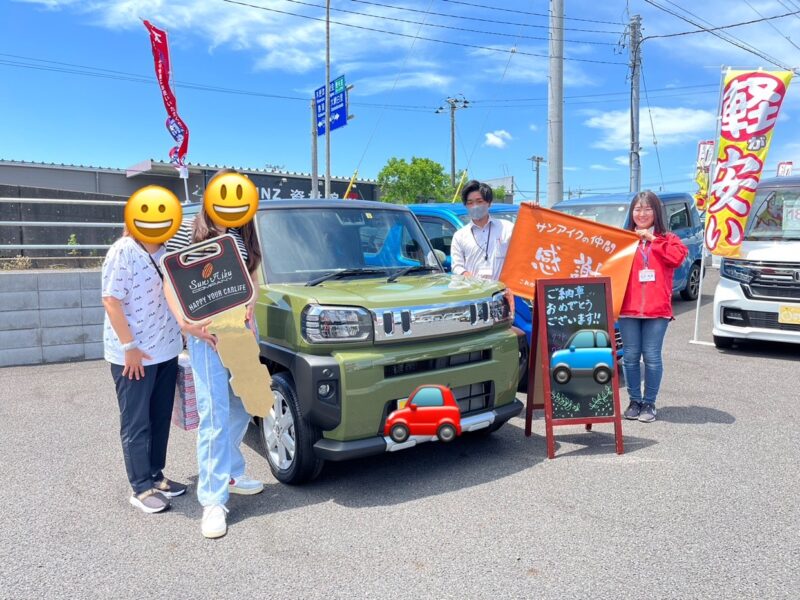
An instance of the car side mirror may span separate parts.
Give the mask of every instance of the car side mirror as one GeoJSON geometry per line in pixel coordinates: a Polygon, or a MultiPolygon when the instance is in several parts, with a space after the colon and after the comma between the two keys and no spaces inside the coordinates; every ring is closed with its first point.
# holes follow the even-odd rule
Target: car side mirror
{"type": "Polygon", "coordinates": [[[574,345],[570,345],[569,347],[569,351],[571,352],[575,352],[576,348],[574,345]]]}
{"type": "Polygon", "coordinates": [[[433,251],[435,255],[441,264],[444,264],[447,258],[447,256],[442,250],[434,249],[433,251]]]}
{"type": "Polygon", "coordinates": [[[408,406],[412,411],[416,411],[417,409],[417,408],[416,404],[412,403],[409,403],[408,406]]]}

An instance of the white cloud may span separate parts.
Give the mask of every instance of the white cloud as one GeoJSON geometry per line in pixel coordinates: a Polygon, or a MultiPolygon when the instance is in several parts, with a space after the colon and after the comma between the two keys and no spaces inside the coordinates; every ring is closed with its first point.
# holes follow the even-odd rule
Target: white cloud
{"type": "Polygon", "coordinates": [[[564,171],[579,171],[580,169],[579,167],[571,166],[564,166],[562,167],[564,171]]]}
{"type": "Polygon", "coordinates": [[[395,75],[383,76],[372,76],[358,81],[358,92],[360,96],[368,96],[392,90],[415,88],[439,90],[444,92],[455,81],[453,76],[430,72],[418,72],[416,73],[406,73],[399,77],[395,75]]]}
{"type": "MultiPolygon", "coordinates": [[[[627,167],[629,167],[630,157],[627,153],[626,155],[622,155],[614,157],[613,159],[616,164],[627,167]]],[[[640,150],[639,154],[640,158],[649,154],[646,150],[640,150]]]]}
{"type": "MultiPolygon", "coordinates": [[[[652,107],[651,111],[658,145],[664,146],[713,137],[715,129],[716,115],[713,111],[676,107],[678,108],[652,107]]],[[[602,137],[592,145],[594,147],[606,150],[621,150],[630,148],[630,112],[626,110],[597,113],[584,122],[589,127],[602,131],[602,137]]],[[[640,141],[643,145],[647,139],[641,133],[644,121],[640,119],[640,141]]]]}
{"type": "Polygon", "coordinates": [[[531,131],[535,132],[539,130],[539,127],[535,124],[530,124],[529,127],[530,131],[531,131]]]}
{"type": "Polygon", "coordinates": [[[591,166],[590,164],[590,169],[597,171],[617,171],[618,169],[606,166],[607,165],[599,164],[592,164],[591,166]]]}
{"type": "Polygon", "coordinates": [[[505,148],[507,144],[512,138],[511,134],[505,130],[497,130],[493,132],[489,132],[485,134],[485,141],[484,145],[499,148],[505,148]]]}

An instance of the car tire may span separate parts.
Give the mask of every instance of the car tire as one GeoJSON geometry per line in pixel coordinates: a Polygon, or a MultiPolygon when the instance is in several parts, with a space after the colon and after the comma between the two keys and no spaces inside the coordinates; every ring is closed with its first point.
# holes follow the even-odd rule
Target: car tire
{"type": "Polygon", "coordinates": [[[447,443],[453,441],[457,435],[456,428],[452,424],[446,423],[438,428],[437,432],[437,436],[439,441],[447,443]]]}
{"type": "Polygon", "coordinates": [[[283,372],[273,376],[271,387],[275,397],[275,403],[268,416],[259,420],[259,435],[270,469],[277,480],[286,484],[295,485],[311,481],[321,473],[324,461],[316,456],[312,445],[322,437],[319,430],[306,419],[301,411],[293,379],[290,374],[283,372]]]}
{"type": "Polygon", "coordinates": [[[713,340],[715,347],[719,349],[730,349],[734,346],[735,339],[733,338],[713,335],[713,340]]]}
{"type": "Polygon", "coordinates": [[[605,385],[609,383],[612,377],[612,373],[609,368],[604,366],[600,366],[595,369],[593,373],[593,378],[595,382],[601,385],[605,385]]]}
{"type": "Polygon", "coordinates": [[[404,424],[398,423],[393,425],[390,431],[390,436],[393,441],[399,444],[404,442],[408,440],[409,436],[409,430],[404,424]]]}
{"type": "Polygon", "coordinates": [[[569,368],[564,366],[559,366],[554,370],[552,375],[554,380],[558,383],[562,385],[566,384],[570,381],[571,377],[571,373],[569,368]]]}
{"type": "Polygon", "coordinates": [[[686,287],[680,291],[680,295],[683,300],[690,301],[696,300],[698,296],[700,284],[701,267],[699,263],[694,263],[691,268],[687,280],[686,287]]]}

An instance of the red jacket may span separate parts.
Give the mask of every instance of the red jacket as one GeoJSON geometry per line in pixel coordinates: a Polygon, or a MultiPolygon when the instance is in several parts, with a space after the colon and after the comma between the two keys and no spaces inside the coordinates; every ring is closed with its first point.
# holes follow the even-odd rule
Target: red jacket
{"type": "Polygon", "coordinates": [[[625,317],[672,318],[672,293],[674,269],[682,264],[688,253],[688,249],[675,234],[668,233],[661,235],[657,235],[655,240],[638,246],[634,258],[620,314],[625,317]],[[645,254],[648,254],[647,267],[655,272],[655,281],[640,282],[639,273],[645,266],[645,254]]]}

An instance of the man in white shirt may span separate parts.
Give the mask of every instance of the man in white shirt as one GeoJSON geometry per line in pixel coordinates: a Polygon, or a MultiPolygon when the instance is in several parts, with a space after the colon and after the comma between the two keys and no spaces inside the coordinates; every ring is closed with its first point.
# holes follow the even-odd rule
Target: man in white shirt
{"type": "Polygon", "coordinates": [[[489,208],[493,200],[493,193],[490,185],[471,179],[462,190],[462,200],[468,210],[471,221],[455,233],[452,240],[451,251],[452,270],[454,274],[481,278],[498,282],[506,255],[510,238],[513,230],[513,224],[503,219],[494,219],[489,216],[489,208]]]}

